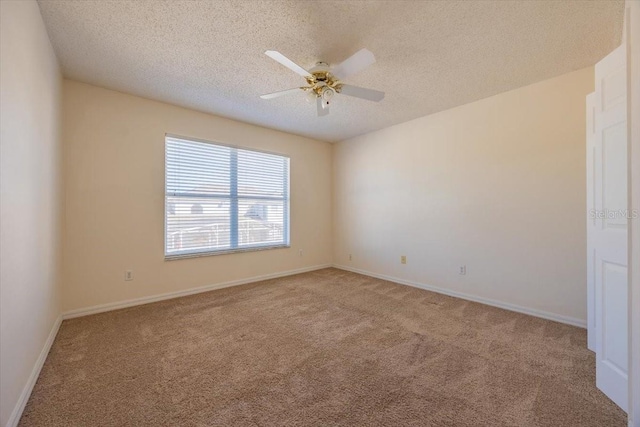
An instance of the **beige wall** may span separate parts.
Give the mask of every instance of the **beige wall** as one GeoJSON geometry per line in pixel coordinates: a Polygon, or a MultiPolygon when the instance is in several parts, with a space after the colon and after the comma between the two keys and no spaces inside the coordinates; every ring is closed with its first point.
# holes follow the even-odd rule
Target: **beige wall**
{"type": "Polygon", "coordinates": [[[0,378],[1,384],[0,407],[0,425],[7,425],[50,333],[60,313],[59,293],[60,225],[61,187],[59,130],[59,110],[61,77],[56,60],[35,1],[0,1],[1,30],[0,39],[0,231],[0,378]]]}
{"type": "Polygon", "coordinates": [[[592,67],[338,143],[334,151],[334,259],[337,264],[451,291],[566,317],[579,323],[586,321],[585,112],[585,96],[595,88],[592,67]],[[458,275],[460,265],[467,265],[467,275],[458,275]],[[400,255],[407,255],[407,265],[400,265],[400,255]]]}
{"type": "Polygon", "coordinates": [[[64,236],[64,311],[177,291],[229,281],[331,263],[331,144],[222,118],[93,86],[65,80],[63,91],[63,131],[66,183],[66,230],[64,236]],[[291,248],[168,261],[164,261],[164,133],[168,133],[288,154],[291,158],[291,248]],[[134,281],[124,282],[125,269],[133,269],[134,281]],[[298,249],[304,249],[304,256],[299,256],[298,249]]]}

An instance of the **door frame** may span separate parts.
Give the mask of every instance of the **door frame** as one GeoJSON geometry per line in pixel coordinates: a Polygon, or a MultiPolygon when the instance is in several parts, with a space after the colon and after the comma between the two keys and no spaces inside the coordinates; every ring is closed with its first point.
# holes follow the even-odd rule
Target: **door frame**
{"type": "MultiPolygon", "coordinates": [[[[627,45],[627,97],[628,165],[629,175],[628,188],[629,210],[640,215],[640,1],[634,0],[626,0],[624,30],[623,37],[627,45]]],[[[628,422],[629,427],[640,427],[640,218],[629,220],[628,264],[629,284],[628,312],[629,324],[629,359],[629,389],[628,422]]]]}

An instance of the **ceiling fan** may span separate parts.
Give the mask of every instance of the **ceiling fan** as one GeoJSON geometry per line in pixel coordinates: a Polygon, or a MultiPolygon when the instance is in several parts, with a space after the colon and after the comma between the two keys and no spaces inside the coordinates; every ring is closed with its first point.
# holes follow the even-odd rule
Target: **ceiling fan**
{"type": "Polygon", "coordinates": [[[318,116],[325,116],[329,114],[329,105],[336,93],[377,102],[382,101],[385,92],[344,84],[342,80],[363,70],[376,62],[373,53],[366,49],[362,49],[331,69],[326,62],[318,62],[314,68],[307,70],[292,61],[279,52],[270,50],[266,51],[266,55],[305,78],[308,85],[263,95],[261,95],[261,99],[272,99],[277,97],[302,91],[307,92],[307,101],[316,103],[318,116]]]}

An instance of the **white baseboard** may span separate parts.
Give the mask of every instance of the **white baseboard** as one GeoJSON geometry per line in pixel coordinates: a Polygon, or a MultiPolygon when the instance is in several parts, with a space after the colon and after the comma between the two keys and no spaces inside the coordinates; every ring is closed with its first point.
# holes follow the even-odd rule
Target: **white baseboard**
{"type": "Polygon", "coordinates": [[[62,320],[62,316],[58,316],[43,347],[28,379],[6,425],[6,427],[13,427],[17,426],[34,387],[39,376],[41,370],[45,362],[50,349],[54,341],[60,327],[62,320]]]}
{"type": "Polygon", "coordinates": [[[77,309],[63,313],[63,319],[69,319],[110,311],[166,300],[210,291],[235,286],[266,280],[308,272],[331,267],[331,264],[324,264],[281,272],[251,277],[243,279],[213,284],[195,288],[179,291],[144,297],[128,300],[98,305],[90,307],[77,309]]]}
{"type": "Polygon", "coordinates": [[[508,310],[566,324],[583,328],[587,328],[587,323],[585,320],[543,311],[513,304],[464,293],[433,286],[427,284],[415,282],[358,269],[342,265],[334,264],[332,267],[372,277],[397,283],[422,289],[467,300],[508,310]]]}

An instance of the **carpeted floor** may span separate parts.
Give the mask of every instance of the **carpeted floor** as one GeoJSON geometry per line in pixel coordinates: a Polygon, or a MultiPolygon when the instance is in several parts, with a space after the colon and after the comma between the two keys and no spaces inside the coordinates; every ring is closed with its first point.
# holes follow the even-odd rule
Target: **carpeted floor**
{"type": "Polygon", "coordinates": [[[21,420],[20,426],[383,426],[626,426],[626,415],[595,388],[594,355],[586,349],[586,330],[334,269],[323,270],[65,321],[61,328],[21,420]]]}

